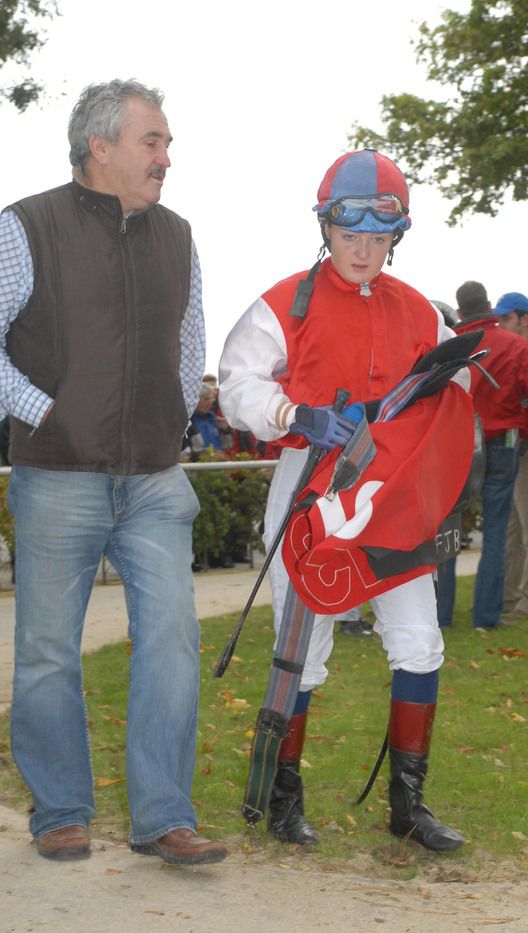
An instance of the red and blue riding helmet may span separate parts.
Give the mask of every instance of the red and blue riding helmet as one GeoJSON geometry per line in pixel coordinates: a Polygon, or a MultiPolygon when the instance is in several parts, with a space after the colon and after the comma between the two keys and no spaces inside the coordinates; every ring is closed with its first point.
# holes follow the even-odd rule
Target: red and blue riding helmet
{"type": "Polygon", "coordinates": [[[346,153],[336,160],[326,173],[318,189],[318,203],[313,207],[321,223],[330,223],[345,227],[352,227],[358,232],[403,232],[411,227],[411,219],[409,215],[409,192],[405,177],[394,162],[374,149],[364,149],[346,153]]]}

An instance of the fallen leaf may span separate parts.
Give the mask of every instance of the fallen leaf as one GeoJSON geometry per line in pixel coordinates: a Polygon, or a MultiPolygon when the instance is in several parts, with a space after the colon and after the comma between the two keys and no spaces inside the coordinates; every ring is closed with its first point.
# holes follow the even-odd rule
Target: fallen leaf
{"type": "Polygon", "coordinates": [[[224,690],[217,692],[217,696],[225,700],[230,700],[234,698],[234,693],[228,689],[224,689],[224,690]]]}
{"type": "Polygon", "coordinates": [[[95,779],[95,787],[105,787],[125,782],[125,777],[114,779],[101,777],[95,779]]]}
{"type": "Polygon", "coordinates": [[[512,658],[516,658],[527,657],[526,652],[521,649],[515,648],[499,647],[498,651],[503,657],[507,659],[512,658]]]}
{"type": "Polygon", "coordinates": [[[237,698],[235,697],[225,701],[224,706],[228,709],[237,712],[251,708],[251,706],[248,701],[242,698],[237,698]]]}

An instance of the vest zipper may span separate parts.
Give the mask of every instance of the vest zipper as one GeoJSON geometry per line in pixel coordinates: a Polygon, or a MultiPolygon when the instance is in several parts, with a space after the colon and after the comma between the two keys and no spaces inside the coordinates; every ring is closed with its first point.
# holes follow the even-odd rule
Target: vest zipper
{"type": "Polygon", "coordinates": [[[133,294],[128,294],[127,282],[132,280],[127,277],[127,270],[130,263],[129,249],[127,238],[127,217],[123,216],[120,226],[120,235],[123,275],[123,296],[126,328],[123,385],[123,405],[121,439],[121,448],[122,452],[121,461],[123,474],[128,471],[130,460],[130,424],[132,415],[130,400],[134,395],[133,381],[134,377],[132,362],[131,335],[136,332],[131,319],[135,311],[133,294]]]}

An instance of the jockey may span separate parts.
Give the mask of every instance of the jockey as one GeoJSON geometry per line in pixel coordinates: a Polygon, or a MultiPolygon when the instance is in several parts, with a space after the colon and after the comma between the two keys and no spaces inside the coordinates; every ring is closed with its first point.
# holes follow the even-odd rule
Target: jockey
{"type": "MultiPolygon", "coordinates": [[[[327,451],[345,446],[356,426],[331,408],[338,387],[347,389],[351,403],[380,400],[403,379],[423,356],[453,335],[438,310],[416,290],[381,270],[385,263],[391,265],[395,248],[411,225],[408,185],[397,164],[372,148],[345,153],[328,169],[319,188],[315,210],[324,240],[319,259],[310,271],[298,273],[274,285],[250,306],[227,337],[220,364],[220,404],[231,426],[252,432],[261,440],[282,444],[282,451],[270,490],[265,517],[265,544],[271,545],[311,446],[327,451]]],[[[392,579],[387,590],[369,600],[376,620],[374,630],[381,638],[392,674],[389,729],[391,832],[400,837],[412,833],[413,839],[432,851],[453,850],[464,844],[462,835],[438,822],[422,801],[444,646],[438,623],[432,571],[428,566],[400,585],[392,579]]],[[[325,665],[333,646],[334,614],[316,614],[297,699],[278,757],[278,766],[269,803],[269,830],[284,842],[302,844],[317,843],[317,834],[305,818],[300,764],[311,692],[328,677],[325,665]]],[[[452,394],[449,458],[456,431],[465,432],[472,418],[466,369],[444,389],[452,394]]],[[[276,554],[270,567],[275,628],[280,628],[289,578],[280,554],[276,554]]],[[[418,516],[408,515],[410,525],[418,516]]]]}

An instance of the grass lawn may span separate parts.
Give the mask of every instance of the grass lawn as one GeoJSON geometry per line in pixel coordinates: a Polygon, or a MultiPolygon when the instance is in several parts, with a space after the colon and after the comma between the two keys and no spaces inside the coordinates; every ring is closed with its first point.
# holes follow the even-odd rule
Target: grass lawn
{"type": "MultiPolygon", "coordinates": [[[[387,834],[387,761],[366,801],[359,808],[354,804],[377,757],[387,725],[390,677],[378,637],[358,639],[337,634],[327,683],[314,693],[303,760],[307,815],[321,834],[321,845],[309,852],[281,845],[268,834],[263,823],[249,830],[239,814],[246,779],[253,726],[264,694],[273,643],[271,609],[252,609],[239,641],[236,654],[222,679],[214,679],[210,673],[238,617],[230,614],[203,621],[201,703],[194,796],[202,832],[248,854],[276,860],[293,859],[304,866],[372,870],[402,879],[426,870],[446,879],[502,871],[526,873],[528,866],[528,620],[488,633],[477,633],[471,627],[470,612],[473,578],[460,578],[454,628],[445,632],[446,649],[425,800],[438,817],[464,834],[468,845],[454,854],[438,856],[387,834]]],[[[104,648],[84,658],[86,696],[88,705],[98,811],[93,828],[96,836],[125,841],[128,828],[124,757],[129,646],[125,643],[104,648]]],[[[9,758],[8,716],[0,720],[0,753],[4,766],[0,774],[0,801],[26,811],[31,801],[9,758]]]]}

